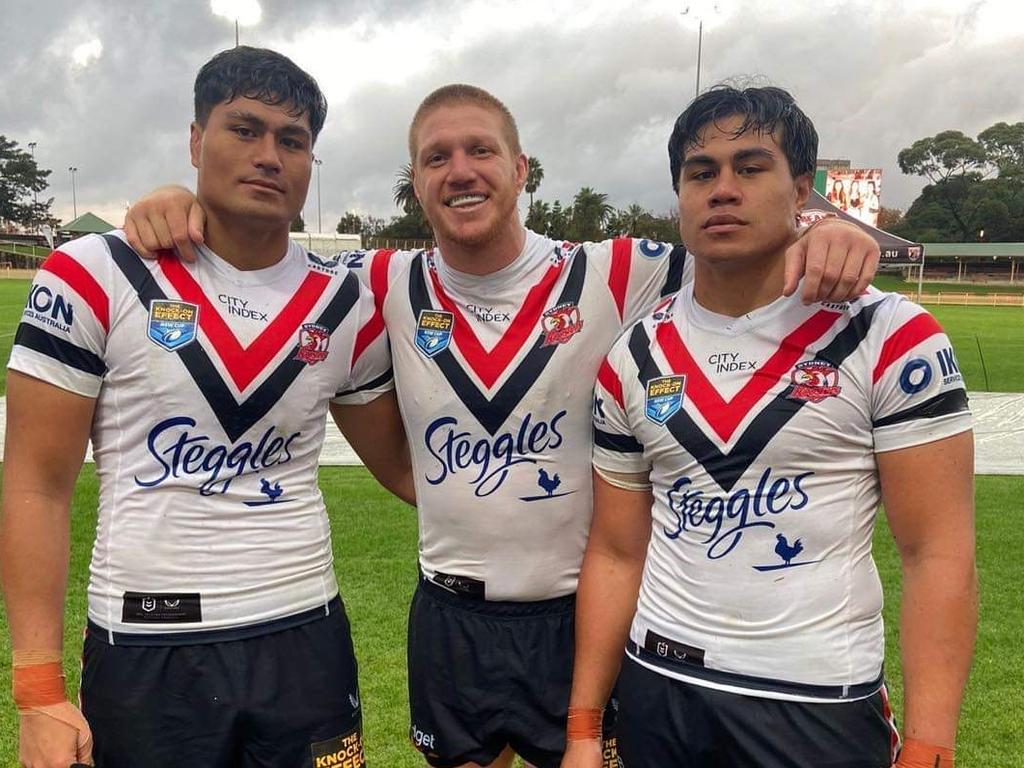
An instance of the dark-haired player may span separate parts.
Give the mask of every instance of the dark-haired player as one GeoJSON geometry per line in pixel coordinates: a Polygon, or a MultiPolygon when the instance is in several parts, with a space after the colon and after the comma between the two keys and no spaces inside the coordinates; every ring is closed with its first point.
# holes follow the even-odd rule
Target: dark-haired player
{"type": "MultiPolygon", "coordinates": [[[[677,189],[682,234],[694,258],[694,283],[664,300],[620,337],[600,370],[595,396],[604,406],[595,415],[595,512],[580,579],[572,705],[592,712],[592,725],[618,676],[620,753],[628,768],[703,768],[711,766],[890,768],[899,745],[883,683],[882,589],[870,551],[876,510],[881,500],[900,552],[904,572],[901,625],[906,737],[897,768],[951,768],[961,696],[971,660],[977,609],[974,561],[972,436],[965,392],[949,340],[929,313],[898,295],[871,290],[852,301],[805,305],[783,294],[785,252],[796,236],[794,219],[811,190],[817,146],[815,127],[781,88],[722,88],[698,96],[677,120],[669,145],[673,186],[677,189]]],[[[600,742],[592,738],[572,741],[562,768],[600,767],[600,742]]]]}
{"type": "MultiPolygon", "coordinates": [[[[391,340],[398,394],[413,456],[419,518],[421,580],[412,604],[409,627],[409,685],[412,741],[432,766],[507,765],[513,750],[537,767],[556,768],[564,751],[576,583],[591,513],[592,388],[601,360],[622,326],[667,292],[675,292],[692,274],[684,248],[627,238],[578,246],[525,230],[516,211],[527,168],[515,121],[504,103],[478,87],[455,84],[436,89],[420,104],[409,129],[409,149],[416,192],[439,246],[426,251],[348,253],[346,263],[370,284],[391,340]]],[[[839,259],[823,287],[827,296],[844,267],[850,273],[839,294],[868,283],[873,243],[850,226],[813,229],[792,255],[799,261],[806,247],[811,269],[823,269],[823,251],[839,259]]],[[[146,227],[188,239],[182,225],[191,197],[186,194],[165,219],[159,201],[139,204],[130,217],[141,233],[146,227]]],[[[604,748],[611,759],[615,744],[610,738],[604,748]]]]}
{"type": "Polygon", "coordinates": [[[95,761],[106,768],[147,768],[329,765],[362,766],[361,711],[351,637],[335,579],[327,516],[317,484],[317,464],[328,409],[372,470],[391,488],[411,500],[404,438],[395,403],[386,338],[377,331],[372,297],[343,266],[324,266],[290,241],[288,231],[306,196],[315,141],[325,119],[326,103],[314,80],[283,55],[243,46],[214,56],[198,73],[190,147],[199,197],[209,213],[206,242],[196,263],[142,260],[117,233],[74,240],[50,256],[35,279],[15,340],[8,380],[1,564],[14,652],[14,693],[20,712],[20,760],[31,768],[95,761]],[[92,559],[80,712],[64,696],[61,649],[71,495],[90,437],[99,478],[99,517],[92,559]]]}

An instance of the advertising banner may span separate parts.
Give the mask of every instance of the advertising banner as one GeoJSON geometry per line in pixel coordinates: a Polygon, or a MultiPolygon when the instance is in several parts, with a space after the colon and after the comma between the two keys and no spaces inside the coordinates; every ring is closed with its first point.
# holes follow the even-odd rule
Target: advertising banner
{"type": "Polygon", "coordinates": [[[881,169],[834,169],[828,171],[825,196],[827,200],[847,214],[873,227],[877,227],[880,207],[881,169]]]}

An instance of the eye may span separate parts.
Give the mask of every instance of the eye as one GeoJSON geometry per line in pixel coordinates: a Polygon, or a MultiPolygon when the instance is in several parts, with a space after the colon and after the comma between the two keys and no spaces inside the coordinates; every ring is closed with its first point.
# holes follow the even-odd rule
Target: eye
{"type": "Polygon", "coordinates": [[[742,175],[751,175],[759,173],[763,171],[764,169],[758,166],[744,166],[738,171],[742,175]]]}
{"type": "Polygon", "coordinates": [[[491,148],[482,145],[476,147],[472,150],[472,154],[476,156],[484,156],[492,154],[491,148]]]}
{"type": "Polygon", "coordinates": [[[440,165],[445,161],[445,157],[440,153],[435,153],[428,156],[426,160],[426,164],[432,167],[436,167],[440,165]]]}
{"type": "Polygon", "coordinates": [[[305,142],[300,139],[289,137],[281,138],[281,144],[289,149],[296,150],[304,150],[306,146],[305,142]]]}
{"type": "Polygon", "coordinates": [[[697,170],[688,175],[688,179],[695,181],[705,181],[714,178],[714,173],[710,170],[697,170]]]}
{"type": "Polygon", "coordinates": [[[254,131],[249,127],[244,125],[231,126],[230,130],[234,132],[239,136],[243,138],[254,138],[256,135],[254,131]]]}

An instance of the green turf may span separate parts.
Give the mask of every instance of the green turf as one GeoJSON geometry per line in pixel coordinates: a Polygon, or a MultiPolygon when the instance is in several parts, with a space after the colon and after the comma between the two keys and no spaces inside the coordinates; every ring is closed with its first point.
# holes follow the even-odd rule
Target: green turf
{"type": "MultiPolygon", "coordinates": [[[[375,768],[422,768],[423,763],[408,744],[405,687],[405,617],[416,573],[416,521],[412,510],[387,496],[362,468],[322,468],[321,483],[331,514],[337,573],[353,625],[365,710],[365,739],[368,763],[375,768]]],[[[1024,688],[1024,657],[1019,651],[1024,631],[1024,614],[1021,610],[1020,553],[1024,551],[1024,530],[1020,500],[1024,493],[1024,478],[980,477],[977,482],[978,560],[982,588],[980,629],[975,662],[964,705],[957,761],[961,768],[1024,768],[1024,688]]],[[[81,476],[74,501],[71,575],[66,617],[65,657],[71,693],[77,690],[88,561],[95,522],[96,478],[90,465],[81,476]]],[[[901,694],[898,651],[899,561],[884,521],[876,530],[875,549],[879,570],[886,589],[887,668],[896,711],[900,712],[901,694]]],[[[9,699],[9,642],[4,615],[0,614],[0,761],[0,766],[15,766],[16,717],[9,699]]]]}
{"type": "MultiPolygon", "coordinates": [[[[993,283],[983,282],[925,281],[922,285],[922,292],[927,294],[942,293],[998,294],[1010,294],[1017,295],[1024,294],[1024,274],[1011,284],[1005,282],[993,283]]],[[[909,280],[904,280],[901,275],[890,273],[878,274],[872,284],[881,290],[905,293],[909,292],[916,293],[918,286],[916,278],[912,276],[909,280]]]]}

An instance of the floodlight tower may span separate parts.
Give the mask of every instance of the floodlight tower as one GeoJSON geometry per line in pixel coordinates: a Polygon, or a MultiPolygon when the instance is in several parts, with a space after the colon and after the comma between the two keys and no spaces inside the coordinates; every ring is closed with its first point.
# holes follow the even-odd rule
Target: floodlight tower
{"type": "Polygon", "coordinates": [[[699,2],[692,2],[687,4],[682,11],[682,15],[698,21],[698,47],[696,67],[696,73],[695,96],[699,95],[701,71],[703,26],[705,20],[721,13],[721,4],[712,0],[703,0],[699,2]]]}
{"type": "Polygon", "coordinates": [[[71,176],[73,196],[73,204],[74,218],[77,219],[77,206],[76,183],[76,175],[78,171],[78,168],[74,166],[69,166],[68,170],[71,176]]]}
{"type": "Polygon", "coordinates": [[[320,170],[323,162],[319,157],[314,157],[313,161],[316,167],[317,175],[317,203],[318,225],[317,232],[322,234],[323,230],[322,226],[321,193],[321,178],[320,170]]]}
{"type": "Polygon", "coordinates": [[[211,0],[210,6],[213,13],[233,21],[235,32],[235,47],[239,47],[239,27],[256,25],[260,20],[262,15],[262,11],[258,0],[211,0]]]}

